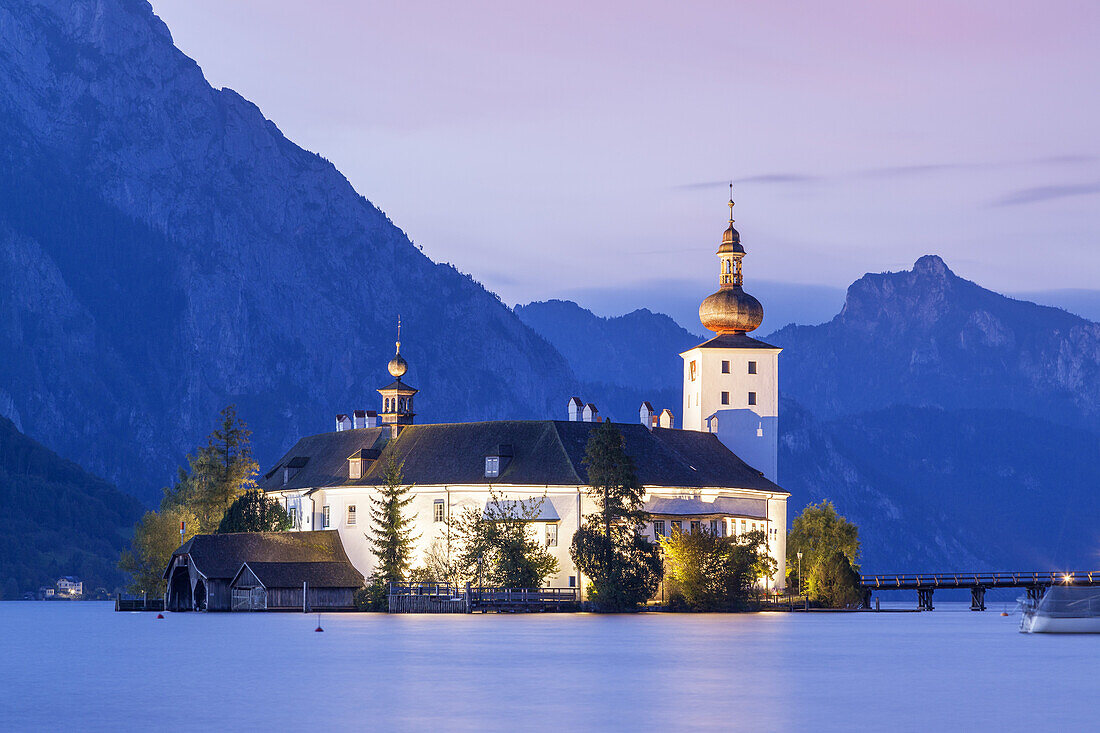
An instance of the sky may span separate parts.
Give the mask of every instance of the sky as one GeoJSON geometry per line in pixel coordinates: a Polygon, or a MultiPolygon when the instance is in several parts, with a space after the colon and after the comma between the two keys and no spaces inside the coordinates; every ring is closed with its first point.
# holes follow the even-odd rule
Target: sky
{"type": "Polygon", "coordinates": [[[1100,3],[931,0],[920,2],[554,2],[300,2],[288,0],[152,0],[180,48],[199,63],[212,85],[230,87],[252,101],[292,140],[332,161],[358,191],[387,213],[433,260],[453,263],[511,303],[566,296],[605,312],[675,301],[692,306],[717,286],[716,248],[727,222],[728,181],[734,181],[735,216],[746,250],[746,290],[810,293],[814,302],[842,303],[842,289],[866,272],[908,269],[921,254],[939,253],[956,273],[999,291],[1096,289],[1100,274],[1100,49],[1100,3]]]}

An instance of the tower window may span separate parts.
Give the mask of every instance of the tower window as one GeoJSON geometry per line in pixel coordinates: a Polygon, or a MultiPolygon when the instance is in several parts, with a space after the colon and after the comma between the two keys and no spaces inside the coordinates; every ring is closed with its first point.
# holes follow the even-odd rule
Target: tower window
{"type": "Polygon", "coordinates": [[[757,361],[748,361],[748,374],[757,374],[757,361]]]}
{"type": "Polygon", "coordinates": [[[748,392],[748,405],[757,405],[757,392],[748,392]]]}
{"type": "Polygon", "coordinates": [[[443,499],[436,499],[433,503],[433,522],[444,522],[445,507],[445,503],[443,499]]]}
{"type": "Polygon", "coordinates": [[[729,405],[730,403],[729,392],[721,392],[721,405],[729,405]]]}
{"type": "Polygon", "coordinates": [[[689,381],[695,381],[696,377],[696,361],[692,359],[689,363],[689,381]]]}
{"type": "MultiPolygon", "coordinates": [[[[721,370],[723,374],[730,374],[730,361],[726,360],[723,360],[721,370]]],[[[750,368],[750,373],[753,373],[752,368],[750,368]]],[[[750,364],[754,364],[751,361],[750,364]]]]}

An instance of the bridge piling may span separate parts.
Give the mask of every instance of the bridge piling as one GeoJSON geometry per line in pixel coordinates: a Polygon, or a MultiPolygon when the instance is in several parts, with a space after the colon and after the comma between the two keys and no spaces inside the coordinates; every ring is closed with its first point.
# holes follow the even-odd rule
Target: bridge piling
{"type": "Polygon", "coordinates": [[[920,610],[930,611],[934,610],[933,599],[933,588],[922,588],[918,590],[918,606],[920,610]]]}
{"type": "Polygon", "coordinates": [[[972,595],[970,610],[973,611],[985,611],[986,607],[984,599],[986,588],[980,585],[976,585],[971,588],[971,597],[972,595]]]}

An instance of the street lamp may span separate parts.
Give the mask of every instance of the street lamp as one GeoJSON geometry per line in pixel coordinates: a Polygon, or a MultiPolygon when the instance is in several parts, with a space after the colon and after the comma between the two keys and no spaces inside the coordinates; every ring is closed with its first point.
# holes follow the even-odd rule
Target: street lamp
{"type": "Polygon", "coordinates": [[[803,554],[800,550],[795,554],[797,555],[798,565],[799,592],[799,596],[802,597],[802,588],[801,565],[801,561],[803,554]]]}

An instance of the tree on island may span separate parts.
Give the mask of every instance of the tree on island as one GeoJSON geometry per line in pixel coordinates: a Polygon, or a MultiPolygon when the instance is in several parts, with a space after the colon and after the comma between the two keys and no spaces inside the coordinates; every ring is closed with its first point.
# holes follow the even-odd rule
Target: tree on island
{"type": "Polygon", "coordinates": [[[539,588],[558,571],[558,562],[546,548],[545,541],[537,536],[532,523],[540,516],[546,497],[526,499],[509,499],[489,486],[489,499],[484,507],[466,507],[450,527],[459,575],[473,584],[510,588],[539,588]]]}
{"type": "Polygon", "coordinates": [[[174,486],[166,488],[158,511],[146,513],[135,526],[130,550],[123,552],[118,566],[131,575],[130,591],[155,595],[163,594],[165,585],[161,576],[174,550],[180,546],[180,525],[185,522],[185,541],[194,535],[216,532],[229,507],[237,497],[255,487],[254,477],[259,469],[251,454],[250,432],[244,422],[239,418],[232,404],[221,410],[219,425],[208,438],[206,444],[187,457],[188,470],[180,469],[174,486]]]}
{"type": "Polygon", "coordinates": [[[376,610],[385,610],[388,585],[392,582],[400,582],[406,579],[411,564],[413,548],[418,537],[413,531],[413,518],[406,516],[405,510],[414,498],[411,492],[412,486],[403,484],[403,463],[396,462],[391,456],[384,467],[382,484],[379,488],[377,496],[371,496],[370,518],[371,524],[369,531],[364,534],[377,561],[375,569],[356,601],[361,608],[376,610]]]}
{"type": "Polygon", "coordinates": [[[626,453],[622,436],[610,422],[604,422],[592,430],[587,444],[584,462],[588,472],[589,486],[586,493],[596,502],[598,512],[585,516],[582,527],[575,533],[570,552],[579,569],[590,579],[589,598],[598,610],[611,612],[635,610],[655,594],[664,572],[658,546],[648,541],[639,531],[649,517],[644,510],[644,490],[636,476],[633,460],[626,453]]]}
{"type": "Polygon", "coordinates": [[[267,497],[261,489],[252,489],[237,497],[225,513],[217,529],[217,533],[250,532],[279,532],[288,531],[291,527],[291,521],[285,509],[276,499],[267,497]]]}
{"type": "Polygon", "coordinates": [[[719,537],[704,529],[686,533],[674,529],[671,536],[659,538],[665,555],[667,571],[666,579],[673,605],[682,603],[694,611],[733,611],[747,608],[760,580],[772,576],[778,564],[768,553],[766,532],[757,530],[734,537],[719,537]]]}
{"type": "Polygon", "coordinates": [[[794,519],[787,541],[788,586],[796,590],[800,587],[810,599],[828,605],[848,605],[850,595],[840,590],[840,586],[847,583],[852,591],[858,593],[858,560],[860,553],[858,527],[837,513],[832,502],[825,500],[818,504],[807,505],[799,516],[794,519]],[[800,585],[798,575],[798,552],[802,552],[801,567],[804,576],[800,585]],[[843,556],[849,572],[845,571],[837,555],[843,556]]]}

